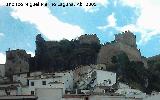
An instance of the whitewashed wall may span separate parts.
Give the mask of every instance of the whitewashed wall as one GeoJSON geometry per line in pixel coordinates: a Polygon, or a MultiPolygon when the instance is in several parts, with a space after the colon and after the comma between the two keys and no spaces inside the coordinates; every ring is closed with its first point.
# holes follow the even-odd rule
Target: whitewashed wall
{"type": "Polygon", "coordinates": [[[97,76],[96,80],[97,84],[101,86],[101,85],[110,86],[111,86],[116,83],[116,73],[105,71],[99,70],[95,70],[97,74],[97,76]],[[107,83],[109,82],[105,83],[105,79],[106,81],[110,80],[112,82],[109,84],[107,83]]]}
{"type": "Polygon", "coordinates": [[[17,74],[13,75],[13,82],[21,82],[23,86],[24,85],[27,85],[27,73],[23,73],[25,74],[21,74],[19,75],[17,74]]]}

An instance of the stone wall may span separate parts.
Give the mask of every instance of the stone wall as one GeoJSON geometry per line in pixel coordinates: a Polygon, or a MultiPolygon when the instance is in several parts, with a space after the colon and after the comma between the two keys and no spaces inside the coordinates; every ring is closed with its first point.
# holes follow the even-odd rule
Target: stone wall
{"type": "Polygon", "coordinates": [[[86,35],[82,35],[77,39],[81,42],[80,43],[84,44],[82,43],[92,44],[90,43],[95,43],[99,44],[100,42],[100,41],[96,34],[90,34],[92,35],[84,34],[86,35]]]}
{"type": "Polygon", "coordinates": [[[31,58],[31,55],[26,53],[26,52],[27,51],[18,49],[16,50],[10,50],[6,51],[6,62],[5,67],[6,75],[10,75],[19,73],[28,72],[29,72],[29,58],[31,58]]]}
{"type": "Polygon", "coordinates": [[[134,34],[128,31],[125,31],[127,32],[123,32],[122,34],[115,35],[115,39],[112,43],[108,43],[102,46],[98,55],[97,62],[99,64],[106,64],[107,66],[111,66],[114,64],[111,61],[113,60],[111,59],[112,57],[117,55],[121,53],[121,52],[125,52],[127,55],[130,61],[142,61],[141,56],[140,50],[137,49],[136,42],[134,34]]]}
{"type": "Polygon", "coordinates": [[[156,61],[160,61],[160,55],[155,55],[157,56],[153,56],[146,59],[150,61],[151,60],[156,61]]]}
{"type": "Polygon", "coordinates": [[[124,31],[126,32],[122,32],[122,34],[120,33],[115,35],[115,41],[121,43],[128,45],[132,47],[136,47],[135,48],[137,47],[136,42],[136,37],[133,33],[129,31],[124,31]]]}

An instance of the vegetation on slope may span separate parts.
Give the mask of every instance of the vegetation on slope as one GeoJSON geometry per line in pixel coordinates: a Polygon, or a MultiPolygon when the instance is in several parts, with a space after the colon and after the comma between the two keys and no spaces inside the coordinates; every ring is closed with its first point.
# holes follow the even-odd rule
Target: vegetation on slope
{"type": "Polygon", "coordinates": [[[160,91],[160,62],[155,62],[151,64],[154,65],[149,67],[151,68],[147,69],[145,68],[143,62],[141,62],[129,61],[128,57],[127,56],[125,53],[121,53],[121,54],[112,57],[112,62],[116,65],[111,67],[110,67],[106,70],[110,70],[116,72],[117,72],[118,78],[118,80],[122,82],[127,83],[133,88],[136,88],[141,90],[147,93],[151,93],[153,91],[160,91]]]}
{"type": "Polygon", "coordinates": [[[71,40],[73,41],[66,40],[62,40],[58,42],[56,41],[54,41],[54,45],[49,48],[48,49],[45,43],[37,43],[38,47],[37,45],[36,56],[35,60],[36,63],[34,68],[30,69],[32,71],[36,70],[51,71],[56,71],[69,70],[73,69],[78,66],[81,65],[87,65],[94,64],[96,63],[97,55],[101,46],[101,45],[96,43],[86,44],[88,43],[83,44],[78,40],[71,40]]]}

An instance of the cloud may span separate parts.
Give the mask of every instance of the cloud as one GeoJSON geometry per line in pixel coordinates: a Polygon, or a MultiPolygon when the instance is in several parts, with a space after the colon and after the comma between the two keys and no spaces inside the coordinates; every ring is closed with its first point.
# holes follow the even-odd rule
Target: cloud
{"type": "Polygon", "coordinates": [[[6,60],[6,55],[4,53],[0,53],[0,64],[5,64],[6,60]]]}
{"type": "Polygon", "coordinates": [[[31,54],[31,57],[34,57],[35,55],[35,53],[30,51],[27,51],[27,54],[31,54]]]}
{"type": "Polygon", "coordinates": [[[116,25],[116,21],[115,14],[113,13],[107,17],[107,23],[108,21],[107,25],[101,26],[96,27],[101,30],[104,30],[110,27],[116,27],[117,23],[116,25]]]}
{"type": "Polygon", "coordinates": [[[136,10],[137,13],[136,13],[138,17],[136,21],[136,23],[131,25],[131,24],[123,26],[124,27],[120,27],[123,29],[127,27],[129,28],[126,30],[130,30],[130,29],[136,32],[140,32],[141,34],[141,41],[140,39],[139,44],[144,44],[146,43],[154,36],[160,35],[160,22],[159,17],[160,19],[160,12],[159,14],[160,8],[160,1],[158,0],[121,0],[122,5],[131,7],[135,10],[136,10]]]}
{"type": "Polygon", "coordinates": [[[108,24],[109,22],[108,27],[115,27],[116,25],[116,19],[114,13],[110,14],[112,15],[109,15],[107,19],[108,19],[108,24]]]}
{"type": "Polygon", "coordinates": [[[0,33],[0,37],[3,37],[4,35],[4,33],[0,33]]]}
{"type": "Polygon", "coordinates": [[[87,3],[96,3],[96,6],[102,6],[106,7],[109,3],[108,0],[61,0],[62,2],[69,3],[77,3],[81,2],[82,3],[82,7],[81,7],[85,12],[89,12],[94,13],[92,12],[98,11],[98,9],[92,6],[86,6],[87,3]]]}
{"type": "Polygon", "coordinates": [[[138,32],[139,33],[141,34],[141,38],[140,41],[137,42],[138,45],[143,45],[141,44],[145,45],[151,38],[151,37],[155,35],[157,33],[155,31],[149,32],[147,32],[147,30],[141,28],[133,24],[130,24],[126,25],[122,27],[118,27],[118,26],[114,28],[117,30],[121,32],[123,32],[127,30],[129,30],[134,33],[138,32]]]}
{"type": "MultiPolygon", "coordinates": [[[[23,22],[27,22],[33,25],[34,26],[43,34],[50,40],[60,40],[64,38],[70,40],[79,36],[85,32],[80,26],[60,21],[59,19],[52,14],[49,8],[43,6],[35,7],[30,7],[24,6],[22,7],[12,7],[13,11],[11,12],[11,16],[15,18],[16,19],[18,19],[23,22]]],[[[33,2],[33,0],[20,0],[16,2],[22,2],[24,3],[29,2],[33,2]]],[[[38,2],[45,3],[48,1],[46,0],[34,0],[34,2],[38,2]]]]}
{"type": "Polygon", "coordinates": [[[140,5],[141,0],[119,0],[122,5],[125,6],[129,6],[134,8],[135,7],[139,7],[140,5]]]}

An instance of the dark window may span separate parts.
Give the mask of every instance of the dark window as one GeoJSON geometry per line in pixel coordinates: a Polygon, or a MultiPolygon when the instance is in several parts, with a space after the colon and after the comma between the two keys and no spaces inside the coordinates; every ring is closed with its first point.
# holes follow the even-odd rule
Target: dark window
{"type": "Polygon", "coordinates": [[[31,82],[31,86],[34,86],[34,82],[31,82]]]}
{"type": "Polygon", "coordinates": [[[111,84],[111,80],[107,80],[109,81],[109,84],[111,84]]]}
{"type": "Polygon", "coordinates": [[[31,91],[31,95],[34,95],[34,91],[31,91]]]}
{"type": "Polygon", "coordinates": [[[46,81],[42,81],[42,85],[46,85],[46,81]]]}
{"type": "Polygon", "coordinates": [[[27,80],[27,84],[29,87],[29,80],[27,80]]]}
{"type": "Polygon", "coordinates": [[[88,96],[87,98],[86,96],[85,100],[89,100],[88,96]]]}
{"type": "Polygon", "coordinates": [[[30,77],[30,73],[28,71],[27,76],[28,77],[30,77]]]}

